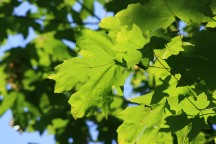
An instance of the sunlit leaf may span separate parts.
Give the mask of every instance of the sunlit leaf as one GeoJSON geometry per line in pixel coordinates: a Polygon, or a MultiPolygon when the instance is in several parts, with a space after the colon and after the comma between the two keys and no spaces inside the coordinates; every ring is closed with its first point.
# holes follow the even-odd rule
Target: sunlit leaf
{"type": "Polygon", "coordinates": [[[130,107],[129,107],[125,110],[119,114],[119,118],[123,120],[123,124],[119,127],[117,131],[118,133],[118,139],[119,143],[125,144],[136,143],[140,144],[145,143],[153,143],[158,141],[158,132],[160,128],[163,115],[163,110],[164,106],[163,104],[155,106],[153,109],[148,108],[143,105],[130,107]]]}
{"type": "Polygon", "coordinates": [[[149,42],[149,40],[144,38],[140,29],[135,25],[134,24],[132,28],[130,31],[126,30],[124,30],[120,31],[117,35],[116,41],[116,45],[112,48],[118,52],[119,52],[117,55],[118,58],[118,55],[122,56],[125,61],[127,62],[127,66],[130,67],[136,64],[138,64],[141,59],[142,55],[140,51],[137,50],[145,47],[143,46],[149,42]]]}
{"type": "Polygon", "coordinates": [[[85,115],[90,115],[99,108],[100,108],[105,115],[107,115],[112,101],[112,86],[115,85],[118,87],[122,75],[123,77],[123,69],[119,66],[115,65],[115,60],[114,62],[115,55],[114,51],[111,49],[112,45],[111,41],[106,34],[92,31],[87,29],[78,30],[76,34],[77,46],[95,55],[92,57],[74,58],[70,60],[64,61],[64,63],[56,67],[56,74],[50,76],[50,78],[56,80],[56,85],[55,92],[61,92],[70,90],[79,83],[84,83],[79,90],[71,96],[69,102],[72,108],[72,113],[75,118],[79,118],[85,115]]]}
{"type": "Polygon", "coordinates": [[[176,55],[180,53],[179,52],[184,50],[182,47],[182,43],[181,38],[182,37],[178,36],[174,38],[166,45],[166,48],[159,50],[155,50],[155,52],[157,55],[158,56],[162,59],[166,59],[170,56],[172,55],[176,55]]]}

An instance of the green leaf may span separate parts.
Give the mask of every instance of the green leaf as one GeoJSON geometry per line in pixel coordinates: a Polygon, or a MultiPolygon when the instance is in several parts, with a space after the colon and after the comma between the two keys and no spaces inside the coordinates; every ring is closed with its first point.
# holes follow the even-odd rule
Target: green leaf
{"type": "Polygon", "coordinates": [[[148,93],[148,94],[141,96],[139,96],[130,100],[132,102],[139,104],[143,104],[150,105],[151,103],[152,98],[153,94],[154,93],[148,93]]]}
{"type": "Polygon", "coordinates": [[[171,131],[170,133],[160,132],[158,134],[158,143],[161,144],[173,144],[173,138],[171,134],[171,131]]]}
{"type": "Polygon", "coordinates": [[[149,39],[145,39],[142,34],[141,30],[135,25],[133,25],[132,29],[128,31],[129,30],[123,30],[118,33],[116,40],[116,45],[114,45],[113,49],[117,51],[117,57],[123,57],[123,59],[127,62],[127,66],[130,67],[134,65],[139,63],[142,57],[142,55],[140,51],[138,51],[138,49],[142,49],[146,43],[147,44],[149,41],[149,39]]]}
{"type": "Polygon", "coordinates": [[[119,0],[113,0],[111,1],[110,1],[105,5],[108,11],[113,11],[115,13],[119,12],[119,11],[124,9],[127,8],[128,5],[132,3],[142,3],[140,4],[145,3],[147,3],[147,1],[139,0],[129,0],[125,1],[119,0]]]}
{"type": "Polygon", "coordinates": [[[126,28],[125,26],[121,26],[120,19],[117,17],[105,17],[107,18],[103,18],[99,24],[100,27],[106,30],[108,30],[108,33],[111,38],[112,38],[113,42],[115,42],[118,34],[120,32],[123,30],[127,29],[126,28]]]}
{"type": "Polygon", "coordinates": [[[76,39],[78,47],[91,53],[92,55],[91,57],[87,57],[75,58],[65,61],[60,65],[55,68],[56,74],[50,76],[49,78],[56,80],[55,92],[62,92],[71,90],[74,87],[79,84],[81,84],[81,86],[76,93],[72,94],[72,95],[69,101],[71,105],[72,109],[71,108],[72,113],[75,118],[80,118],[86,115],[88,116],[92,114],[99,108],[100,108],[106,117],[108,114],[110,105],[112,101],[112,86],[119,87],[122,83],[123,72],[123,68],[115,64],[114,57],[115,59],[115,52],[111,49],[112,45],[111,41],[107,35],[103,33],[99,32],[95,32],[88,29],[76,30],[76,39]]]}
{"type": "Polygon", "coordinates": [[[188,137],[190,142],[193,141],[195,142],[195,138],[198,137],[199,137],[199,133],[204,129],[208,128],[208,125],[205,123],[204,118],[199,118],[201,117],[197,116],[193,118],[191,124],[191,129],[189,133],[188,132],[188,137]]]}
{"type": "Polygon", "coordinates": [[[111,40],[109,36],[103,32],[98,32],[85,28],[76,28],[75,31],[76,45],[83,50],[89,51],[91,53],[96,57],[101,57],[105,60],[113,60],[115,57],[115,53],[111,48],[113,45],[111,40]]]}
{"type": "Polygon", "coordinates": [[[211,16],[213,15],[209,6],[208,7],[208,3],[201,0],[192,0],[189,2],[186,0],[175,0],[177,1],[169,0],[164,1],[162,0],[152,0],[147,4],[149,5],[134,4],[128,5],[127,9],[123,10],[118,13],[117,13],[116,17],[119,17],[120,20],[122,25],[126,25],[130,27],[135,23],[135,24],[139,26],[144,33],[147,31],[152,31],[161,28],[166,28],[170,25],[175,21],[175,17],[177,17],[186,22],[190,22],[192,21],[196,23],[206,22],[211,21],[211,16]]]}
{"type": "Polygon", "coordinates": [[[121,24],[119,19],[116,17],[108,17],[104,18],[100,21],[99,26],[104,29],[111,30],[119,30],[121,26],[119,25],[121,24]]]}
{"type": "Polygon", "coordinates": [[[1,66],[0,69],[0,95],[6,95],[7,94],[7,90],[6,87],[7,83],[6,78],[7,80],[7,75],[8,74],[4,73],[5,66],[1,66]]]}
{"type": "Polygon", "coordinates": [[[176,133],[178,143],[182,144],[187,143],[189,143],[188,137],[187,136],[190,129],[189,130],[190,127],[189,126],[185,126],[185,127],[177,132],[176,133]]]}
{"type": "Polygon", "coordinates": [[[210,102],[207,97],[207,96],[204,92],[202,93],[201,94],[197,96],[197,100],[193,102],[195,103],[194,104],[198,107],[197,108],[202,110],[203,109],[204,109],[208,106],[210,102]]]}
{"type": "Polygon", "coordinates": [[[165,104],[161,104],[157,105],[152,109],[145,107],[144,105],[136,106],[129,107],[127,108],[119,114],[119,118],[123,120],[123,124],[119,127],[117,131],[118,133],[118,142],[122,144],[128,144],[135,143],[139,144],[148,143],[153,143],[158,141],[158,132],[160,128],[163,115],[164,105],[165,104]]]}
{"type": "Polygon", "coordinates": [[[184,96],[191,95],[194,97],[196,97],[197,96],[195,92],[191,89],[195,87],[190,86],[192,87],[176,87],[177,83],[175,82],[174,84],[164,91],[164,92],[168,94],[170,96],[167,99],[167,101],[170,107],[169,109],[172,110],[176,111],[176,113],[180,113],[182,109],[182,107],[179,103],[186,97],[184,96]]]}
{"type": "Polygon", "coordinates": [[[215,28],[216,26],[216,21],[215,23],[216,20],[216,16],[212,18],[214,21],[208,22],[206,25],[207,28],[215,28]]]}
{"type": "Polygon", "coordinates": [[[178,83],[179,86],[191,85],[195,84],[199,86],[203,86],[207,87],[211,89],[215,89],[215,79],[216,79],[215,75],[216,71],[213,65],[216,65],[215,59],[216,51],[215,47],[216,43],[215,38],[216,38],[216,34],[212,32],[206,31],[201,31],[196,33],[193,37],[190,42],[191,44],[187,46],[184,47],[184,51],[183,53],[176,56],[172,56],[167,59],[167,61],[168,65],[172,68],[171,71],[173,73],[179,73],[181,74],[181,78],[178,83]]]}
{"type": "Polygon", "coordinates": [[[211,1],[211,2],[210,6],[213,13],[215,14],[216,12],[216,1],[211,1]]]}
{"type": "Polygon", "coordinates": [[[64,0],[65,3],[64,4],[69,6],[73,6],[75,4],[76,0],[64,0]]]}
{"type": "Polygon", "coordinates": [[[82,4],[80,3],[82,6],[82,8],[80,12],[80,15],[83,20],[85,19],[93,13],[94,13],[94,0],[86,0],[88,1],[83,1],[82,4]]]}
{"type": "Polygon", "coordinates": [[[40,58],[38,62],[39,65],[46,66],[50,66],[51,61],[62,61],[62,60],[71,58],[71,56],[69,52],[68,53],[68,48],[63,43],[63,42],[57,39],[55,39],[54,34],[55,36],[55,32],[48,32],[43,34],[42,34],[37,37],[34,41],[36,50],[37,50],[37,54],[40,58]]]}
{"type": "Polygon", "coordinates": [[[116,75],[116,73],[120,72],[121,68],[113,63],[105,66],[95,67],[94,69],[94,67],[90,70],[86,71],[89,73],[89,78],[87,82],[82,86],[80,90],[72,95],[69,101],[71,105],[72,109],[72,113],[75,118],[79,118],[84,116],[85,115],[89,116],[89,115],[93,114],[94,111],[97,110],[97,107],[101,109],[105,116],[107,116],[110,108],[110,105],[112,101],[112,87],[115,83],[115,79],[119,79],[116,75]]]}
{"type": "Polygon", "coordinates": [[[168,127],[169,128],[164,128],[163,131],[167,132],[169,131],[174,132],[182,130],[183,128],[191,122],[188,118],[186,114],[184,113],[182,113],[178,115],[172,115],[165,118],[166,124],[168,127]]]}
{"type": "Polygon", "coordinates": [[[190,120],[190,124],[186,125],[185,127],[180,130],[176,132],[178,143],[198,143],[200,144],[207,140],[204,140],[201,132],[203,129],[208,128],[205,126],[207,126],[204,121],[202,117],[201,119],[199,116],[197,116],[191,119],[190,120]],[[201,141],[198,141],[199,140],[201,141]]]}
{"type": "MultiPolygon", "coordinates": [[[[49,78],[57,80],[55,88],[55,92],[58,93],[71,90],[78,82],[84,82],[88,79],[88,75],[90,70],[95,67],[98,69],[101,67],[114,64],[114,60],[113,60],[115,56],[114,52],[111,49],[112,45],[111,41],[106,34],[92,31],[93,30],[85,29],[78,29],[77,28],[76,33],[77,46],[88,52],[88,55],[91,55],[91,57],[88,56],[87,57],[79,58],[79,57],[64,61],[64,63],[56,67],[55,69],[57,73],[56,75],[51,75],[49,78]],[[79,73],[79,77],[75,76],[79,73]]],[[[83,56],[86,56],[86,55],[87,54],[82,52],[83,56]]]]}
{"type": "Polygon", "coordinates": [[[5,113],[8,109],[12,107],[14,103],[17,98],[18,95],[14,92],[12,93],[10,93],[10,95],[4,97],[3,101],[0,106],[0,116],[5,113]]]}
{"type": "Polygon", "coordinates": [[[62,92],[71,90],[78,82],[83,81],[88,78],[88,72],[94,62],[92,59],[86,58],[72,58],[74,59],[66,60],[61,64],[56,67],[55,68],[56,74],[52,75],[49,76],[50,79],[54,79],[56,82],[55,89],[55,93],[60,93],[62,92]],[[79,77],[75,76],[79,73],[79,77]]]}
{"type": "Polygon", "coordinates": [[[154,7],[159,9],[163,9],[163,8],[167,9],[167,13],[169,10],[169,13],[173,14],[173,16],[175,16],[188,23],[192,21],[193,22],[198,23],[212,21],[211,18],[212,14],[213,15],[211,10],[208,4],[210,4],[206,1],[200,0],[190,0],[190,2],[189,2],[186,0],[175,0],[177,1],[169,0],[164,1],[158,0],[153,0],[149,3],[149,7],[154,7]]]}
{"type": "Polygon", "coordinates": [[[191,144],[202,144],[207,142],[205,141],[211,141],[209,140],[208,140],[207,136],[208,135],[203,132],[200,132],[196,138],[191,141],[191,144]]]}
{"type": "Polygon", "coordinates": [[[128,5],[127,9],[121,11],[115,16],[118,17],[120,20],[122,25],[127,25],[130,27],[132,27],[134,23],[141,28],[141,29],[143,33],[150,30],[151,31],[160,28],[165,28],[167,27],[175,20],[173,15],[168,11],[170,10],[166,8],[168,7],[163,7],[163,6],[158,8],[157,5],[150,7],[144,5],[138,4],[130,4],[132,5],[128,5]]]}
{"type": "Polygon", "coordinates": [[[160,85],[161,84],[161,80],[165,79],[167,76],[171,75],[169,71],[170,69],[170,68],[166,62],[166,61],[158,57],[158,59],[151,67],[150,66],[148,70],[151,76],[152,75],[154,77],[156,85],[160,85]]]}
{"type": "Polygon", "coordinates": [[[207,96],[206,97],[205,93],[201,93],[201,94],[194,98],[193,96],[187,97],[189,98],[186,98],[180,102],[180,104],[184,112],[185,111],[187,114],[192,115],[196,115],[201,112],[199,111],[204,109],[209,105],[210,101],[208,101],[207,96]],[[195,99],[196,97],[196,101],[195,99]]]}
{"type": "Polygon", "coordinates": [[[68,120],[66,120],[59,118],[54,119],[52,122],[52,126],[53,124],[54,129],[62,128],[66,126],[68,124],[68,120]]]}
{"type": "Polygon", "coordinates": [[[157,50],[159,49],[154,50],[157,55],[158,56],[162,59],[166,59],[172,55],[178,55],[180,51],[181,51],[185,50],[182,48],[182,41],[180,36],[177,36],[175,37],[168,43],[164,49],[161,49],[157,50]]]}

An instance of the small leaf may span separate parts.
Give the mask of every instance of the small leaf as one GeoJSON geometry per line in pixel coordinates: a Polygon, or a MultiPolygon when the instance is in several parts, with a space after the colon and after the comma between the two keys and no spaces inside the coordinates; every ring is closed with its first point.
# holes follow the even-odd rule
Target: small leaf
{"type": "Polygon", "coordinates": [[[162,59],[166,59],[172,55],[178,55],[180,51],[181,51],[185,50],[182,48],[182,43],[181,38],[182,37],[178,36],[174,38],[166,45],[166,48],[162,49],[160,49],[154,50],[157,55],[158,56],[162,59]]]}
{"type": "Polygon", "coordinates": [[[149,40],[144,38],[140,29],[135,25],[133,25],[132,29],[128,31],[129,30],[123,30],[118,33],[116,40],[116,45],[114,45],[113,49],[120,53],[117,54],[121,56],[125,59],[126,63],[127,61],[127,66],[130,67],[134,65],[139,63],[141,59],[142,55],[140,51],[137,50],[143,48],[143,46],[149,42],[149,40]]]}
{"type": "Polygon", "coordinates": [[[161,0],[152,0],[146,5],[136,4],[132,4],[128,5],[127,9],[123,10],[116,14],[116,18],[117,16],[120,20],[122,25],[127,25],[130,29],[134,23],[141,28],[141,29],[144,33],[147,31],[153,31],[158,29],[161,28],[165,29],[175,21],[175,17],[177,17],[186,22],[190,23],[191,21],[196,23],[207,22],[212,21],[211,17],[213,16],[212,12],[207,2],[206,2],[202,0],[190,0],[190,2],[187,1],[189,0],[176,0],[178,1],[168,0],[165,1],[161,0]]]}
{"type": "Polygon", "coordinates": [[[208,105],[209,105],[210,101],[208,101],[207,96],[206,97],[205,93],[202,93],[196,97],[196,101],[193,96],[191,96],[187,98],[185,98],[182,102],[181,100],[180,105],[185,112],[190,115],[197,115],[200,111],[201,110],[205,109],[208,105]]]}
{"type": "Polygon", "coordinates": [[[18,95],[14,92],[9,95],[5,97],[4,97],[3,101],[0,106],[0,116],[5,113],[8,109],[12,107],[14,103],[17,98],[18,95]]]}
{"type": "Polygon", "coordinates": [[[176,56],[170,56],[166,61],[171,68],[171,72],[174,73],[180,73],[181,77],[178,83],[178,86],[183,86],[196,84],[204,86],[207,88],[211,89],[215,89],[215,78],[216,69],[212,66],[216,64],[215,59],[216,51],[215,47],[216,43],[215,38],[216,38],[216,34],[212,32],[205,30],[198,32],[194,34],[190,42],[191,44],[184,47],[184,51],[183,53],[176,56]]]}
{"type": "Polygon", "coordinates": [[[132,5],[128,5],[127,9],[121,11],[115,16],[118,17],[120,20],[122,25],[126,25],[130,27],[132,27],[134,23],[141,28],[141,29],[144,33],[147,31],[151,31],[160,28],[165,28],[167,27],[175,20],[173,15],[169,12],[169,8],[168,10],[167,7],[160,6],[162,7],[154,7],[158,5],[156,5],[149,7],[144,5],[138,4],[130,4],[132,5]]]}

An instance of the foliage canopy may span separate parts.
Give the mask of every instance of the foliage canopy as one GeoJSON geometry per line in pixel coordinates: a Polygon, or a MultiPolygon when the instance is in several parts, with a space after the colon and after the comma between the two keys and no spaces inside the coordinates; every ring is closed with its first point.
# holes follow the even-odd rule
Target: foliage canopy
{"type": "Polygon", "coordinates": [[[1,96],[0,103],[0,115],[4,114],[8,109],[12,109],[14,125],[20,125],[20,131],[38,131],[42,133],[46,130],[55,135],[56,143],[71,143],[67,140],[72,138],[74,143],[81,143],[98,142],[111,143],[116,140],[119,144],[125,144],[184,143],[214,143],[216,134],[212,126],[216,121],[216,71],[215,67],[216,43],[216,1],[212,0],[130,0],[126,1],[120,0],[107,1],[97,0],[90,0],[82,1],[76,0],[54,1],[50,2],[41,0],[35,1],[24,1],[2,0],[0,4],[1,33],[0,42],[7,42],[8,35],[21,33],[24,37],[28,37],[29,27],[33,28],[37,35],[35,39],[26,45],[25,48],[15,47],[7,51],[1,59],[0,76],[0,92],[1,96]],[[100,19],[94,11],[95,2],[116,15],[100,19]],[[13,11],[24,3],[36,7],[35,11],[28,9],[24,16],[13,11]],[[97,139],[93,139],[92,135],[89,130],[89,123],[95,124],[99,133],[97,139]],[[132,91],[136,96],[126,97],[126,84],[128,79],[130,80],[132,91]],[[62,40],[74,41],[77,45],[71,49],[62,40]],[[99,25],[98,29],[93,30],[85,27],[91,24],[99,25]],[[92,23],[85,20],[90,16],[94,17],[98,22],[92,23]],[[186,23],[185,28],[180,28],[182,23],[186,23]],[[78,4],[80,9],[76,10],[78,4]]]}

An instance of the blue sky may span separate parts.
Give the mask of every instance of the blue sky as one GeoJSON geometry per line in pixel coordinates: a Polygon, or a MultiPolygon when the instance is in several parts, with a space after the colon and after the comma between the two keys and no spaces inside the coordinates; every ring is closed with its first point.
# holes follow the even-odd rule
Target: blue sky
{"type": "Polygon", "coordinates": [[[10,110],[8,110],[0,119],[0,140],[1,144],[36,144],[55,144],[54,137],[53,135],[48,135],[47,132],[43,133],[40,137],[39,132],[25,133],[27,132],[20,134],[22,133],[20,133],[12,127],[11,128],[10,123],[12,116],[12,114],[10,110]]]}

